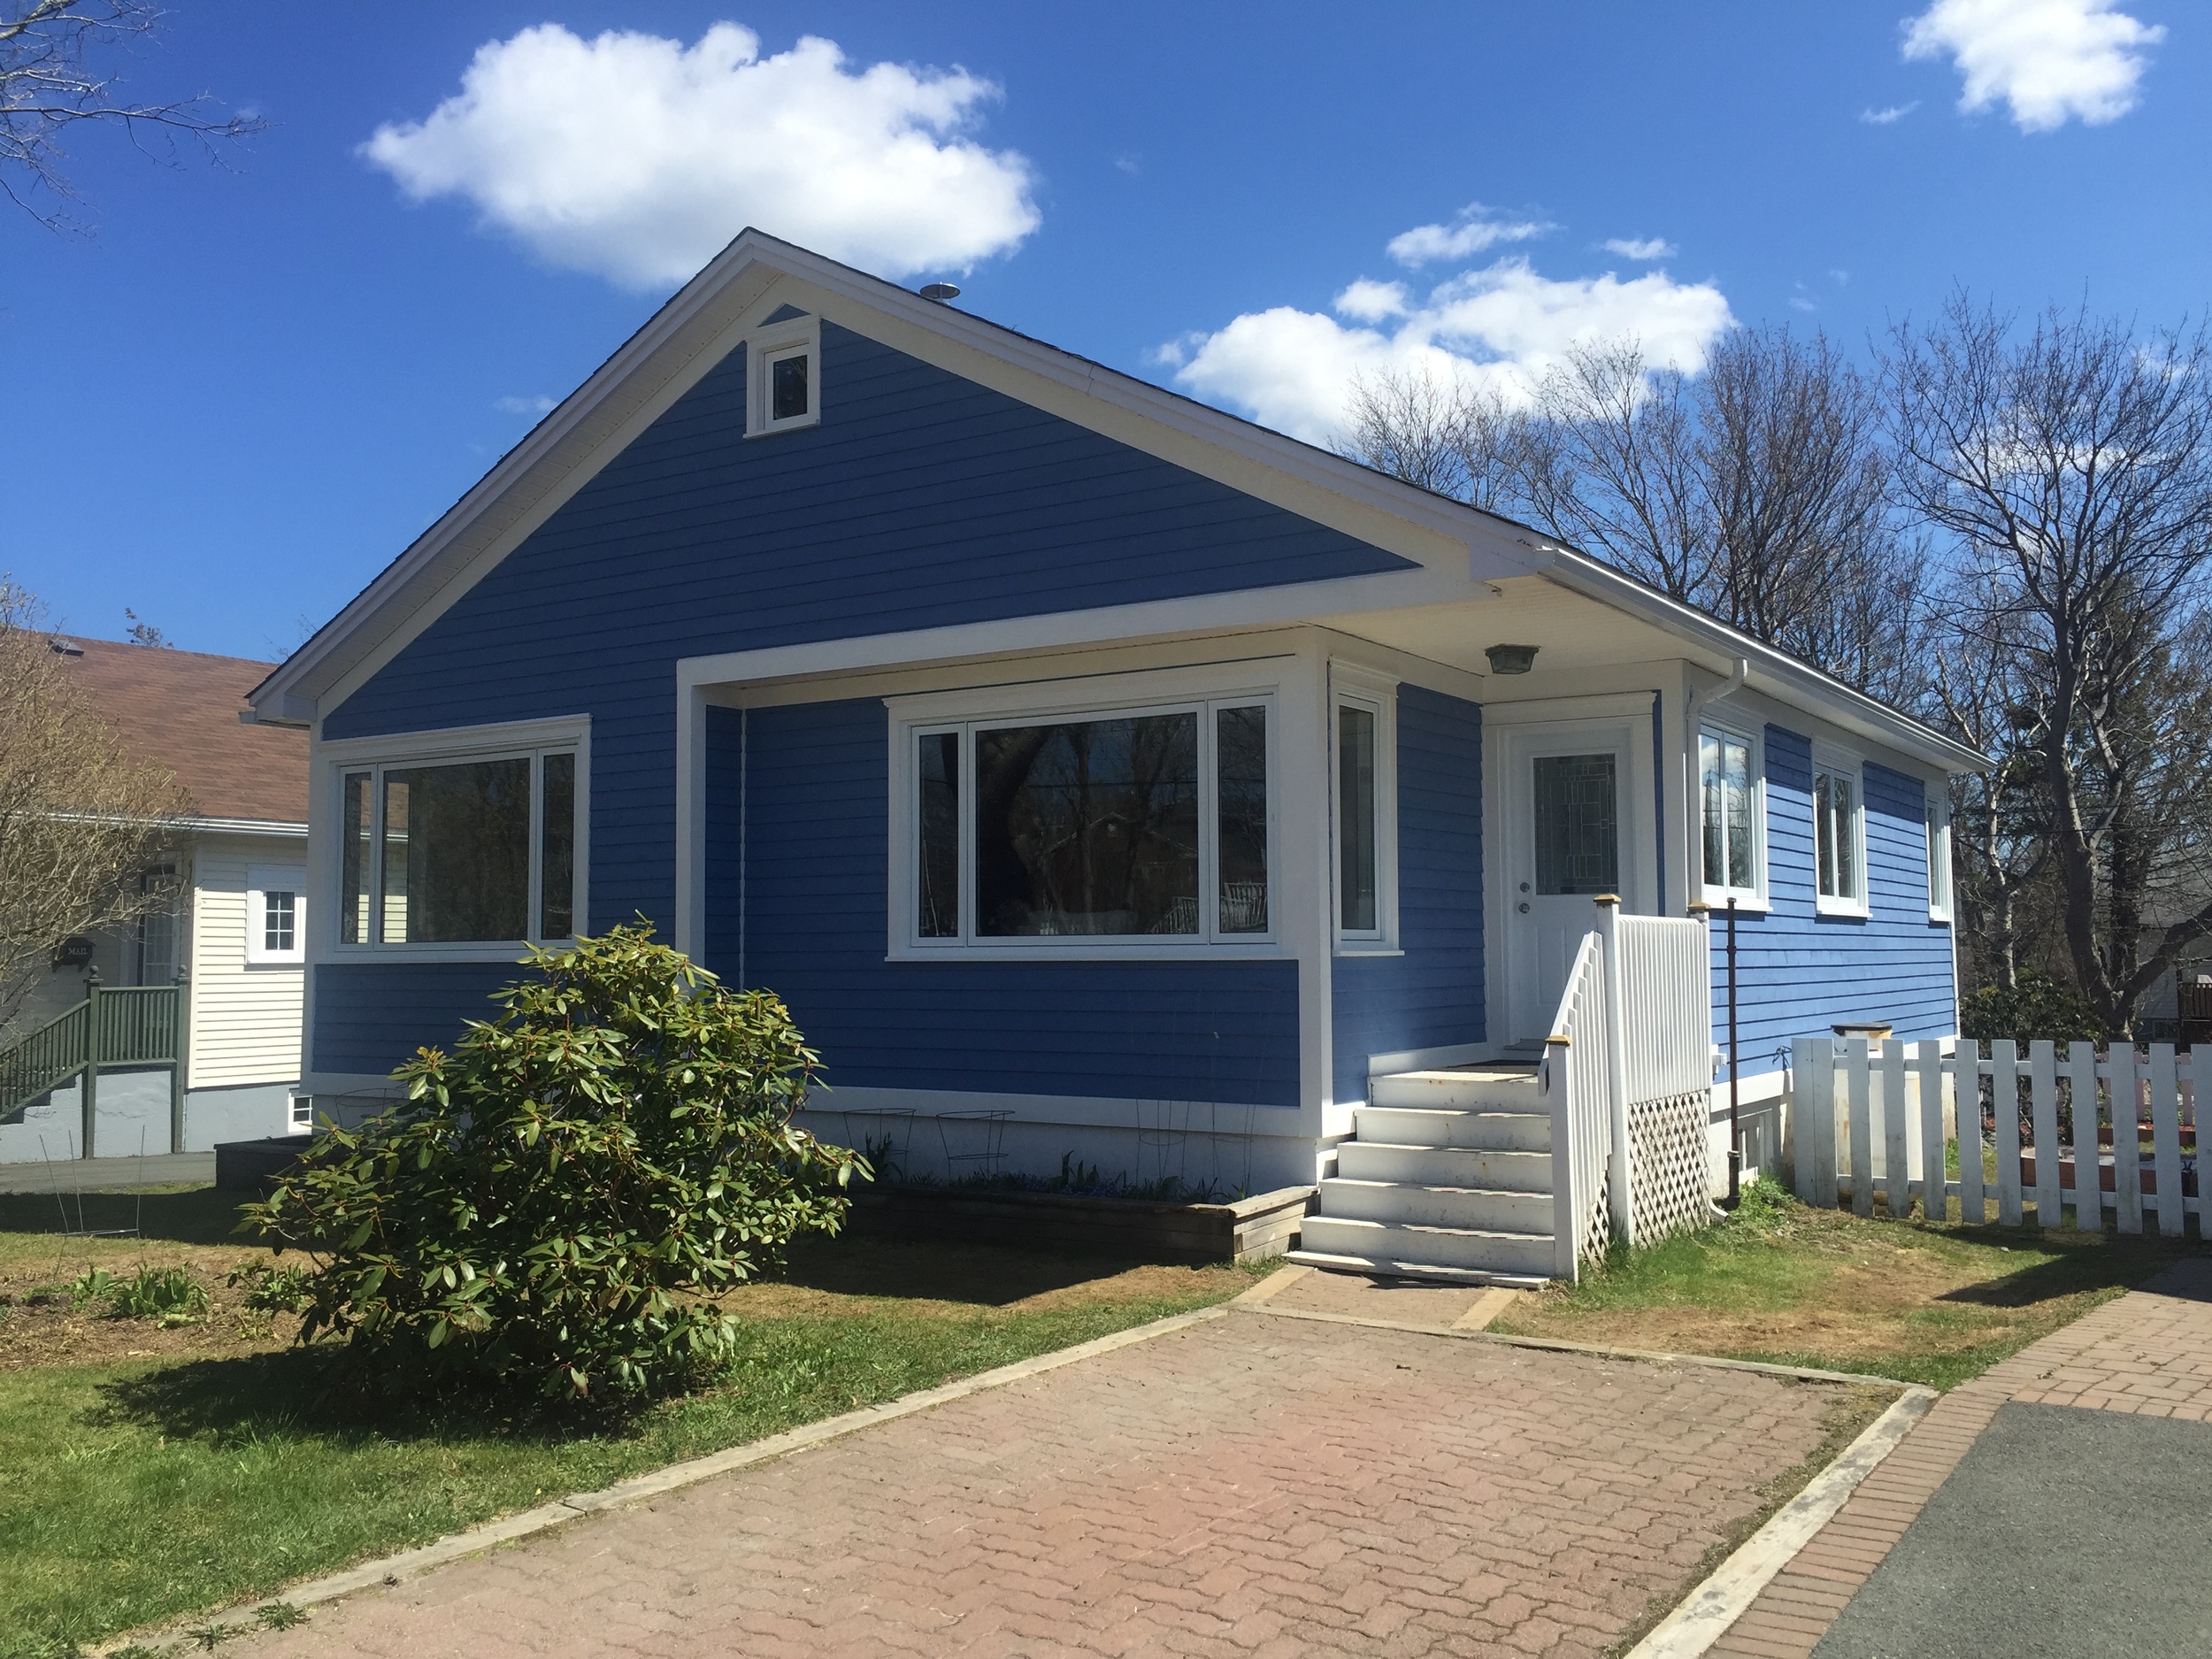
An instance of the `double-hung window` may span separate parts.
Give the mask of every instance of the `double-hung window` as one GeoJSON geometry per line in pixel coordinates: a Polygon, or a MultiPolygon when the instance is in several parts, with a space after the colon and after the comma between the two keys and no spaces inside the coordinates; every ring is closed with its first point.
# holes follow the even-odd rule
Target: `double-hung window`
{"type": "Polygon", "coordinates": [[[584,787],[580,741],[572,738],[340,764],[337,944],[342,949],[422,949],[435,954],[568,940],[577,932],[584,872],[579,848],[584,787]]]}
{"type": "Polygon", "coordinates": [[[1271,941],[1277,926],[1271,888],[1272,699],[1254,695],[1091,712],[1053,711],[903,726],[906,766],[904,945],[914,951],[1135,950],[1248,945],[1271,941]]]}
{"type": "Polygon", "coordinates": [[[1813,783],[1816,909],[1822,912],[1863,916],[1867,913],[1863,771],[1857,761],[1816,752],[1813,783]]]}
{"type": "Polygon", "coordinates": [[[1702,882],[1706,903],[1724,906],[1732,898],[1740,905],[1762,902],[1764,885],[1763,797],[1757,742],[1750,736],[1722,728],[1706,727],[1699,735],[1702,882]]]}
{"type": "Polygon", "coordinates": [[[1951,856],[1947,804],[1940,785],[1925,799],[1925,815],[1929,913],[1931,920],[1950,921],[1952,914],[1951,856]]]}
{"type": "Polygon", "coordinates": [[[305,870],[293,866],[253,865],[249,867],[245,927],[245,959],[253,965],[295,965],[304,961],[305,924],[305,870]]]}

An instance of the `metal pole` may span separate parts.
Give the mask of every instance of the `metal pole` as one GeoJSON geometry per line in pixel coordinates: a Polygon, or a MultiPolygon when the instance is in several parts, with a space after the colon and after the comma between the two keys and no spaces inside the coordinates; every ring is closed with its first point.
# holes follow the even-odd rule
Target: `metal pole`
{"type": "Polygon", "coordinates": [[[1732,895],[1727,902],[1726,942],[1730,1104],[1729,1205],[1732,1209],[1740,1202],[1742,1156],[1739,1108],[1739,1083],[1740,1065],[1738,1014],[1737,899],[1732,895]]]}
{"type": "Polygon", "coordinates": [[[87,982],[87,1060],[81,1088],[82,1127],[82,1156],[88,1160],[95,1156],[95,1129],[102,1031],[102,982],[96,967],[88,970],[87,982]]]}

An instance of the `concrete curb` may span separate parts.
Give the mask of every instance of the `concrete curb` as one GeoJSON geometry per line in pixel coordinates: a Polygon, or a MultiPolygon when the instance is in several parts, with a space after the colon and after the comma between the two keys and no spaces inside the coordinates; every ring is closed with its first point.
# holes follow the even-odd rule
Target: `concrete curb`
{"type": "Polygon", "coordinates": [[[1691,1354],[1636,1350],[1549,1339],[1512,1335],[1485,1329],[1422,1325],[1317,1310],[1273,1307],[1247,1300],[1250,1293],[1226,1304],[1227,1309],[1256,1312],[1270,1317],[1366,1327],[1648,1363],[1669,1363],[1741,1371],[1808,1381],[1872,1386],[1911,1392],[1919,1386],[1896,1379],[1691,1354]]]}
{"type": "Polygon", "coordinates": [[[1934,1391],[1914,1385],[1794,1499],[1774,1516],[1633,1648],[1626,1659],[1698,1659],[1729,1630],[1770,1582],[1837,1513],[1852,1493],[1928,1412],[1939,1396],[1934,1391]]]}
{"type": "Polygon", "coordinates": [[[1217,1304],[1158,1320],[757,1440],[630,1478],[600,1491],[578,1494],[273,1594],[252,1603],[119,1635],[88,1650],[96,1655],[182,1635],[185,1629],[227,1628],[256,1624],[261,1609],[277,1602],[302,1609],[375,1587],[394,1586],[442,1565],[565,1525],[587,1516],[646,1501],[728,1472],[784,1457],[865,1429],[1226,1316],[1229,1304],[1217,1304]]]}

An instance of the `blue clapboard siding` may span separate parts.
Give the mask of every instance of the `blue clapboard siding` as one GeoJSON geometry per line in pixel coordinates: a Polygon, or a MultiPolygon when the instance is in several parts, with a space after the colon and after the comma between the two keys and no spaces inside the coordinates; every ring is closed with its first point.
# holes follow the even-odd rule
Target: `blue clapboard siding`
{"type": "Polygon", "coordinates": [[[887,954],[887,712],[879,700],[856,700],[709,714],[707,964],[727,979],[776,990],[826,1063],[830,1084],[1289,1106],[1296,1104],[1298,1037],[1296,964],[1287,962],[890,963],[887,954]]]}
{"type": "MultiPolygon", "coordinates": [[[[332,739],[582,712],[593,719],[590,926],[600,930],[641,912],[665,920],[673,895],[674,662],[680,657],[1414,568],[1409,562],[914,359],[842,327],[823,326],[819,426],[746,440],[743,351],[733,352],[459,602],[323,722],[332,739]]],[[[394,1004],[387,1047],[418,1041],[425,1009],[415,998],[394,1004]]]]}
{"type": "Polygon", "coordinates": [[[1485,1036],[1482,886],[1481,727],[1479,705],[1412,686],[1401,686],[1397,705],[1400,956],[1338,956],[1333,964],[1334,1096],[1339,1102],[1364,1100],[1367,1091],[1366,1061],[1371,1054],[1478,1042],[1485,1036]]]}
{"type": "Polygon", "coordinates": [[[520,977],[525,970],[516,963],[326,963],[315,966],[309,1070],[325,1072],[383,1075],[410,1057],[419,1045],[449,1048],[460,1034],[465,1019],[493,1019],[500,1010],[488,999],[494,991],[520,977]]]}
{"type": "MultiPolygon", "coordinates": [[[[1817,916],[1813,833],[1811,744],[1804,736],[1770,725],[1765,731],[1770,914],[1739,919],[1740,1044],[1746,1075],[1775,1069],[1775,1052],[1798,1035],[1827,1035],[1833,1022],[1886,1019],[1908,1041],[1951,1034],[1955,1028],[1951,929],[1928,920],[1924,787],[1918,780],[1869,762],[1863,770],[1870,914],[1867,919],[1817,916]]],[[[1713,960],[1716,1042],[1726,1042],[1724,921],[1714,917],[1713,960]]]]}

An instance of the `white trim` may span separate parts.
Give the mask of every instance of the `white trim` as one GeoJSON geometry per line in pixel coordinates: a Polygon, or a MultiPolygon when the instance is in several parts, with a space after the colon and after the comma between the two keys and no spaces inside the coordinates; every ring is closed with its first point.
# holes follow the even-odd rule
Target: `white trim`
{"type": "Polygon", "coordinates": [[[1697,735],[1700,747],[1693,766],[1697,781],[1692,817],[1697,829],[1691,865],[1698,879],[1701,898],[1705,904],[1724,910],[1733,897],[1739,914],[1764,912],[1770,908],[1765,754],[1763,729],[1755,722],[1738,723],[1701,710],[1697,735]],[[1753,879],[1749,887],[1735,887],[1706,880],[1704,868],[1704,772],[1701,745],[1708,734],[1746,743],[1748,751],[1747,765],[1750,788],[1753,879]]]}
{"type": "Polygon", "coordinates": [[[1397,770],[1395,719],[1398,679],[1333,657],[1328,664],[1330,699],[1326,730],[1330,863],[1329,917],[1333,950],[1339,955],[1399,955],[1397,770]],[[1348,930],[1343,925],[1340,710],[1348,707],[1369,712],[1375,720],[1374,844],[1375,926],[1370,929],[1348,930]]]}
{"type": "Polygon", "coordinates": [[[308,893],[305,866],[256,864],[248,865],[245,888],[244,960],[250,966],[300,966],[306,958],[308,893]],[[288,950],[271,949],[267,945],[267,897],[272,891],[289,895],[293,906],[293,947],[288,950]]]}
{"type": "Polygon", "coordinates": [[[774,326],[757,329],[747,343],[747,438],[751,439],[816,426],[820,423],[823,389],[821,382],[820,318],[812,315],[792,319],[774,326]],[[772,413],[773,364],[802,355],[807,359],[808,404],[801,415],[778,419],[772,413]]]}
{"type": "Polygon", "coordinates": [[[1952,856],[1950,809],[1947,787],[1944,785],[1924,782],[1924,827],[1926,833],[1932,879],[1928,909],[1930,921],[1948,925],[1954,921],[1955,880],[1952,856]],[[1939,903],[1933,889],[1933,873],[1940,871],[1942,895],[1939,903]]]}
{"type": "Polygon", "coordinates": [[[1870,884],[1867,864],[1866,806],[1863,757],[1822,742],[1812,745],[1810,799],[1813,818],[1811,843],[1816,914],[1862,919],[1870,917],[1870,884]],[[1829,896],[1820,892],[1819,846],[1820,832],[1819,780],[1824,774],[1848,781],[1853,792],[1851,829],[1854,844],[1855,893],[1829,896]]]}
{"type": "MultiPolygon", "coordinates": [[[[458,961],[512,962],[532,942],[558,943],[538,933],[542,910],[541,884],[543,757],[547,752],[572,752],[575,757],[575,839],[572,852],[572,926],[578,934],[588,930],[592,787],[589,715],[580,715],[311,742],[311,787],[321,834],[310,836],[309,893],[327,895],[330,903],[309,903],[310,960],[318,963],[458,961]],[[341,941],[343,775],[461,759],[526,757],[531,758],[528,911],[531,940],[396,944],[341,941]]],[[[380,819],[380,791],[372,788],[380,819]]]]}
{"type": "Polygon", "coordinates": [[[309,834],[310,826],[305,822],[206,817],[188,817],[180,820],[179,826],[187,830],[212,833],[262,835],[288,839],[303,839],[309,834]]]}
{"type": "Polygon", "coordinates": [[[1557,696],[1518,702],[1497,701],[1496,681],[1488,684],[1488,697],[1482,705],[1485,727],[1560,721],[1576,721],[1605,718],[1648,719],[1653,711],[1655,691],[1644,689],[1586,696],[1557,696]]]}
{"type": "Polygon", "coordinates": [[[887,956],[893,961],[1207,959],[1286,959],[1295,954],[1284,947],[1282,861],[1281,671],[1295,659],[1285,658],[887,697],[887,956]],[[1199,810],[1198,933],[1187,936],[1069,936],[1060,940],[982,935],[975,912],[974,736],[979,727],[1012,723],[1064,724],[1093,718],[1185,712],[1195,714],[1200,787],[1199,810]],[[1225,933],[1218,927],[1216,711],[1253,705],[1267,710],[1269,927],[1263,934],[1225,933]],[[959,740],[959,930],[956,937],[919,934],[918,740],[927,734],[956,734],[959,740]]]}

